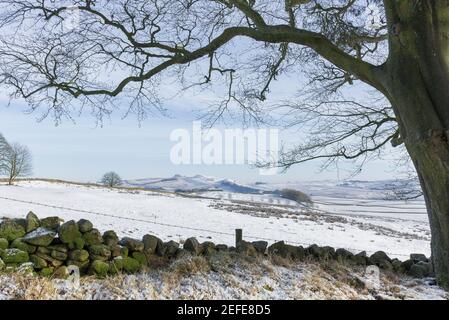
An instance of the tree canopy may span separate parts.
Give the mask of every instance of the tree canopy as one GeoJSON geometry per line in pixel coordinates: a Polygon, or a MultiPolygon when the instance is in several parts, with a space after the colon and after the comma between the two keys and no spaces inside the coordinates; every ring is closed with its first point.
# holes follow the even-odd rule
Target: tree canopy
{"type": "Polygon", "coordinates": [[[347,97],[347,87],[356,87],[361,80],[380,91],[385,91],[379,77],[388,54],[388,34],[384,2],[373,0],[296,1],[188,0],[51,1],[22,0],[16,1],[1,0],[0,27],[5,34],[0,41],[1,82],[10,88],[12,96],[26,98],[32,110],[39,109],[44,117],[50,114],[59,120],[87,107],[98,119],[110,114],[118,104],[117,97],[129,103],[128,112],[135,112],[141,119],[151,111],[164,109],[163,85],[176,78],[180,89],[198,88],[213,91],[217,98],[207,115],[211,123],[228,113],[241,112],[239,119],[260,120],[272,106],[268,98],[274,82],[284,75],[293,76],[303,99],[294,93],[276,105],[278,111],[284,109],[290,120],[286,125],[307,124],[311,133],[310,137],[295,148],[284,153],[281,165],[285,167],[315,158],[325,158],[331,163],[340,158],[355,159],[361,156],[366,159],[388,144],[401,145],[397,123],[389,103],[378,96],[369,100],[353,101],[354,96],[347,97]]]}

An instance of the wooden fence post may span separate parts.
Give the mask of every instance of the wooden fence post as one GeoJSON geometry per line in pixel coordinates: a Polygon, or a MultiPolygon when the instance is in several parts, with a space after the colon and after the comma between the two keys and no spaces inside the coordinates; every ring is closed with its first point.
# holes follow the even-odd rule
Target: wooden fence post
{"type": "Polygon", "coordinates": [[[236,229],[235,232],[235,236],[236,236],[235,240],[235,244],[236,248],[243,239],[243,233],[242,229],[236,229]]]}

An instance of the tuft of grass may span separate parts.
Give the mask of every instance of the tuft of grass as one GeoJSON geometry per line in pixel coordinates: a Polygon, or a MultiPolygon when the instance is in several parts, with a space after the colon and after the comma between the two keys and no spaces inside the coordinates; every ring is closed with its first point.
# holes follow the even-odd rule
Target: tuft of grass
{"type": "Polygon", "coordinates": [[[188,257],[178,260],[171,264],[167,271],[170,275],[178,277],[189,276],[200,273],[205,273],[211,271],[211,265],[209,261],[203,257],[199,256],[191,256],[193,257],[188,257]]]}

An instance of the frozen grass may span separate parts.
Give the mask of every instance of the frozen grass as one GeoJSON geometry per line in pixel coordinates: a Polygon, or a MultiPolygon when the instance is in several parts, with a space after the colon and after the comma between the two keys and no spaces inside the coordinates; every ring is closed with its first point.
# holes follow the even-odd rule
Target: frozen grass
{"type": "Polygon", "coordinates": [[[0,274],[0,299],[81,299],[85,300],[98,299],[266,299],[449,299],[448,293],[435,286],[390,274],[381,274],[379,290],[367,290],[360,281],[364,276],[364,269],[351,267],[333,262],[329,264],[320,264],[312,261],[297,263],[279,258],[272,257],[247,258],[235,255],[223,254],[209,258],[199,257],[187,257],[158,267],[137,275],[120,275],[103,279],[91,277],[82,277],[78,286],[67,281],[20,274],[0,274]]]}

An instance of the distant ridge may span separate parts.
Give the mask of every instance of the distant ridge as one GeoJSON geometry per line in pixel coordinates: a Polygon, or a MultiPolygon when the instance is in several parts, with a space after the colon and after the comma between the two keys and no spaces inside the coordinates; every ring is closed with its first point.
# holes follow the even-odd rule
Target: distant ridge
{"type": "Polygon", "coordinates": [[[169,178],[153,178],[145,179],[123,180],[123,186],[138,187],[148,189],[174,191],[183,191],[185,192],[210,190],[233,192],[240,193],[259,194],[263,192],[261,189],[246,185],[240,184],[232,180],[226,179],[221,179],[200,175],[191,176],[192,177],[177,174],[169,178]]]}

